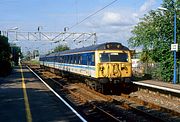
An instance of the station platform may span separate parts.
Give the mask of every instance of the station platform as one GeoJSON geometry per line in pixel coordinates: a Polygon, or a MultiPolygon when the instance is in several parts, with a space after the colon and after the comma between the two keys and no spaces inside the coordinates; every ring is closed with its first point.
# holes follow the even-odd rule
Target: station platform
{"type": "Polygon", "coordinates": [[[150,80],[143,80],[141,81],[135,81],[132,83],[136,83],[134,84],[145,86],[159,89],[172,92],[180,94],[180,84],[174,84],[160,81],[150,80]]]}
{"type": "Polygon", "coordinates": [[[0,122],[47,122],[54,121],[52,122],[63,121],[71,121],[76,122],[82,121],[80,118],[52,93],[42,82],[38,79],[25,67],[18,66],[13,69],[13,73],[6,77],[0,77],[0,122]]]}

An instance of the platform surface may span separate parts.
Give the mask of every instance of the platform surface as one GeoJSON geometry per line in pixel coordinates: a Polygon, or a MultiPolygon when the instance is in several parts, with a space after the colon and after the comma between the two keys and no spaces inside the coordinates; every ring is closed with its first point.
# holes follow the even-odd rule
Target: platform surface
{"type": "Polygon", "coordinates": [[[174,84],[166,82],[159,81],[151,80],[144,80],[140,81],[137,81],[137,82],[149,84],[163,87],[168,88],[175,89],[176,90],[180,90],[180,84],[174,84]]]}
{"type": "Polygon", "coordinates": [[[71,121],[75,122],[77,121],[81,121],[67,106],[56,97],[54,95],[44,84],[40,81],[25,67],[21,68],[22,67],[17,66],[9,76],[5,77],[0,77],[0,122],[32,122],[30,121],[37,122],[56,122],[60,121],[67,122],[71,121]],[[23,75],[24,79],[22,77],[22,73],[23,71],[23,75]]]}

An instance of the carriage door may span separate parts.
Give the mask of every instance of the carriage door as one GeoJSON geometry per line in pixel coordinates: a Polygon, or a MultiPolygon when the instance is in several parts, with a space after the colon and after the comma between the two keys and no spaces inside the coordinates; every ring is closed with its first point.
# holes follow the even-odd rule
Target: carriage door
{"type": "Polygon", "coordinates": [[[95,65],[95,59],[94,55],[95,57],[94,53],[93,51],[93,53],[89,53],[87,57],[88,73],[88,76],[92,76],[93,75],[94,77],[95,74],[96,73],[92,71],[92,67],[95,65]]]}
{"type": "Polygon", "coordinates": [[[90,52],[87,56],[87,65],[88,73],[87,71],[89,77],[90,76],[91,76],[90,66],[91,64],[91,55],[90,52]]]}

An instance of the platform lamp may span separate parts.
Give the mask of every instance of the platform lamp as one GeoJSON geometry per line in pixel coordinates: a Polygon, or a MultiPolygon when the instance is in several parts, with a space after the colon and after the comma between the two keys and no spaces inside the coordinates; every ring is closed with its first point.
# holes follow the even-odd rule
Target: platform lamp
{"type": "Polygon", "coordinates": [[[37,31],[38,29],[39,36],[39,40],[41,40],[41,31],[43,28],[43,26],[38,26],[37,31]]]}
{"type": "Polygon", "coordinates": [[[69,27],[64,27],[64,32],[67,32],[69,29],[69,27]]]}
{"type": "MultiPolygon", "coordinates": [[[[171,44],[171,50],[173,51],[174,57],[174,63],[173,78],[173,84],[176,84],[177,75],[176,68],[176,52],[178,49],[178,45],[176,41],[176,13],[175,4],[175,0],[172,0],[174,8],[174,12],[173,10],[174,14],[174,42],[175,43],[171,44]]],[[[167,8],[159,7],[158,8],[158,9],[166,11],[168,11],[168,9],[167,8]]]]}

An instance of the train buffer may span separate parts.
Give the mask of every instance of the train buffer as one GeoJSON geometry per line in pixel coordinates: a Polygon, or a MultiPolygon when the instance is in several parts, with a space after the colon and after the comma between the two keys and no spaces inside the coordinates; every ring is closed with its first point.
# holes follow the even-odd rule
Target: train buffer
{"type": "Polygon", "coordinates": [[[16,66],[13,71],[12,74],[6,77],[0,77],[0,122],[32,122],[37,121],[41,122],[56,121],[82,121],[79,117],[52,93],[39,79],[37,79],[26,67],[16,66]]]}

